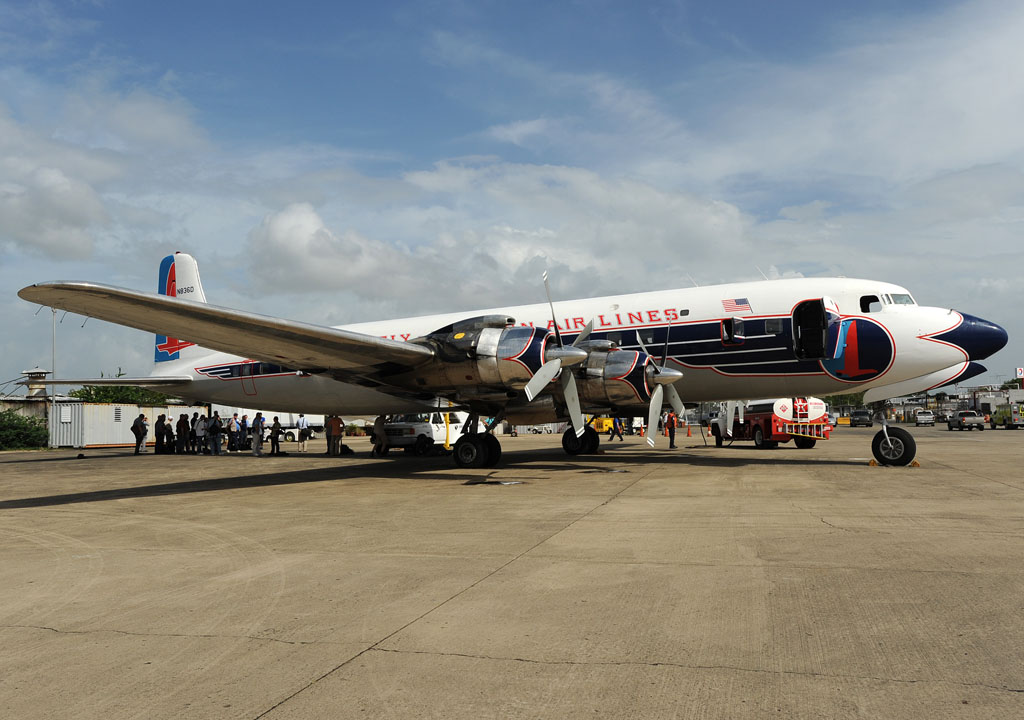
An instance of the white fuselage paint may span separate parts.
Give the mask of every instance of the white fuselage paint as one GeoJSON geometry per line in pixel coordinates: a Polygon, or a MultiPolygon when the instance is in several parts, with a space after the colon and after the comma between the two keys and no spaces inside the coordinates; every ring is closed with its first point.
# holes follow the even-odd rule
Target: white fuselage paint
{"type": "MultiPolygon", "coordinates": [[[[741,371],[730,365],[728,354],[737,350],[709,340],[672,342],[668,365],[684,372],[684,378],[676,386],[684,402],[830,394],[891,385],[912,386],[912,379],[926,377],[935,385],[958,376],[968,364],[967,354],[958,346],[928,338],[956,326],[962,318],[953,310],[912,305],[884,304],[876,312],[862,312],[861,297],[909,294],[904,288],[883,282],[842,278],[807,278],[740,283],[555,302],[559,330],[570,339],[593,319],[595,338],[607,333],[619,333],[623,345],[635,344],[635,333],[671,325],[674,333],[734,317],[742,318],[748,326],[766,318],[788,318],[799,301],[831,297],[843,318],[866,318],[891,339],[891,362],[875,377],[862,381],[837,379],[819,366],[810,369],[795,359],[759,363],[757,351],[778,357],[778,351],[747,349],[741,371]],[[745,298],[751,310],[727,312],[722,301],[745,298]],[[700,352],[725,354],[725,362],[705,362],[700,352]]],[[[446,406],[447,401],[417,402],[325,377],[287,373],[251,378],[220,379],[203,376],[201,368],[241,362],[240,357],[194,348],[178,360],[160,363],[157,375],[191,375],[197,380],[180,393],[196,400],[269,409],[358,415],[419,411],[427,407],[446,406]]],[[[551,320],[549,305],[536,304],[344,325],[343,329],[399,340],[415,339],[454,322],[481,315],[505,315],[515,318],[517,324],[549,327],[551,320]]],[[[663,348],[658,343],[647,349],[658,358],[663,348]]],[[[643,414],[647,410],[638,404],[634,414],[643,414]]]]}

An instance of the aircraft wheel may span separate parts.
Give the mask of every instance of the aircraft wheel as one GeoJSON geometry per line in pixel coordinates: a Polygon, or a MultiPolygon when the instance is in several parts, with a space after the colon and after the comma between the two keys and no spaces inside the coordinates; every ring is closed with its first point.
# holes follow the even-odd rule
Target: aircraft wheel
{"type": "Polygon", "coordinates": [[[795,446],[799,449],[809,449],[814,447],[816,443],[816,438],[801,437],[799,436],[794,438],[795,446]]]}
{"type": "Polygon", "coordinates": [[[484,467],[488,459],[487,447],[479,435],[463,435],[456,443],[454,447],[453,456],[457,466],[467,468],[479,468],[484,467]]]}
{"type": "Polygon", "coordinates": [[[573,428],[569,427],[563,434],[562,441],[562,445],[565,452],[570,455],[577,455],[583,453],[585,448],[583,437],[577,437],[573,428]]]}
{"type": "Polygon", "coordinates": [[[493,467],[497,465],[501,456],[502,451],[500,441],[494,435],[487,433],[482,436],[487,455],[487,459],[484,465],[486,467],[493,467]]]}
{"type": "Polygon", "coordinates": [[[587,426],[581,439],[583,444],[583,454],[593,454],[597,452],[600,444],[600,437],[594,428],[587,426]]]}
{"type": "Polygon", "coordinates": [[[417,438],[412,448],[413,453],[418,456],[425,456],[429,454],[432,448],[433,441],[424,435],[417,436],[417,438]]]}
{"type": "Polygon", "coordinates": [[[912,435],[904,429],[896,427],[888,427],[888,440],[882,431],[877,432],[872,441],[872,452],[876,461],[881,465],[904,466],[910,463],[916,455],[916,443],[912,435]]]}

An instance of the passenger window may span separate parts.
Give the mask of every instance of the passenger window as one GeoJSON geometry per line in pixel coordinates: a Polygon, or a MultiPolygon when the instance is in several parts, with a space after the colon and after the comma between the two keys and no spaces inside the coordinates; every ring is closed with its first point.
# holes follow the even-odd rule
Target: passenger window
{"type": "Polygon", "coordinates": [[[860,300],[860,306],[861,312],[866,313],[879,312],[882,308],[882,306],[878,296],[874,295],[868,295],[866,296],[862,296],[860,300]]]}
{"type": "Polygon", "coordinates": [[[685,317],[689,315],[689,310],[687,309],[680,309],[678,312],[680,317],[685,317]]]}
{"type": "Polygon", "coordinates": [[[776,335],[781,334],[783,329],[783,323],[781,318],[772,318],[765,321],[765,334],[776,335]]]}
{"type": "Polygon", "coordinates": [[[654,335],[653,331],[648,330],[643,332],[638,331],[638,334],[642,340],[645,345],[650,346],[654,341],[654,335]]]}
{"type": "Polygon", "coordinates": [[[605,339],[614,343],[619,347],[622,343],[622,332],[610,332],[605,335],[605,339]]]}

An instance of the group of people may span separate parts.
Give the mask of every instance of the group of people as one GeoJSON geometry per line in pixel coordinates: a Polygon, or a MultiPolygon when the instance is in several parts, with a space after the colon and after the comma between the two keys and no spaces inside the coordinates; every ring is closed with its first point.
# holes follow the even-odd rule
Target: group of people
{"type": "MultiPolygon", "coordinates": [[[[659,418],[658,431],[665,430],[669,437],[669,449],[676,449],[675,438],[675,433],[679,423],[677,416],[672,410],[659,418]]],[[[617,416],[613,418],[611,427],[609,429],[609,441],[613,440],[617,436],[620,441],[623,441],[623,435],[624,427],[628,434],[633,434],[632,423],[625,427],[621,418],[617,416]]]]}
{"type": "MultiPolygon", "coordinates": [[[[254,456],[264,456],[263,448],[267,431],[266,422],[261,412],[257,412],[251,423],[246,413],[240,419],[237,412],[225,422],[217,410],[208,417],[195,411],[190,419],[187,414],[181,414],[176,422],[161,413],[153,425],[154,437],[154,453],[159,454],[198,454],[221,455],[226,441],[226,449],[229,454],[250,450],[254,456]]],[[[149,422],[146,414],[140,414],[132,424],[131,430],[135,438],[135,454],[144,453],[149,431],[149,422]]],[[[270,455],[284,455],[279,445],[284,431],[276,415],[269,429],[271,450],[270,455]]],[[[304,415],[300,415],[300,450],[305,452],[305,442],[309,436],[309,425],[304,415]],[[303,426],[307,433],[303,439],[303,426]]]]}

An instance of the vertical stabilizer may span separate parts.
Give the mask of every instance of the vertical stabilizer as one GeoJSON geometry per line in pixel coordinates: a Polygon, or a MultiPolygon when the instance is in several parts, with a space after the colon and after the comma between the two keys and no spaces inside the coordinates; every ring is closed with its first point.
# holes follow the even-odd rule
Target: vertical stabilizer
{"type": "MultiPolygon", "coordinates": [[[[200,302],[206,302],[205,294],[202,287],[196,260],[190,255],[183,253],[175,253],[164,258],[160,265],[157,290],[159,294],[200,302]]],[[[172,338],[162,335],[156,335],[155,344],[155,363],[179,359],[181,351],[191,347],[196,347],[194,343],[172,338]]]]}

